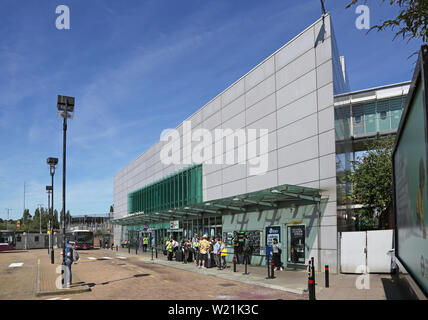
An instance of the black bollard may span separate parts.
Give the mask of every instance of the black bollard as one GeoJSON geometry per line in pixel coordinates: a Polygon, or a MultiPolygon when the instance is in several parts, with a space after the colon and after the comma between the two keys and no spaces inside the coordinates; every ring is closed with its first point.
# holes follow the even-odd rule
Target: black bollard
{"type": "Polygon", "coordinates": [[[325,267],[325,287],[328,288],[329,286],[329,268],[327,264],[325,267]]]}
{"type": "Polygon", "coordinates": [[[118,245],[116,245],[116,251],[118,251],[118,245]]]}
{"type": "Polygon", "coordinates": [[[312,278],[314,282],[315,283],[316,283],[315,280],[315,270],[314,257],[311,257],[311,262],[312,274],[312,278]]]}
{"type": "Polygon", "coordinates": [[[135,253],[137,256],[138,252],[138,246],[136,246],[136,253],[135,253]]]}
{"type": "Polygon", "coordinates": [[[128,245],[128,252],[130,255],[130,245],[128,245]]]}
{"type": "Polygon", "coordinates": [[[153,248],[152,246],[151,255],[151,259],[153,262],[154,258],[153,260],[154,252],[153,248]]]}
{"type": "Polygon", "coordinates": [[[113,252],[114,248],[114,244],[111,245],[111,249],[113,252]]]}
{"type": "Polygon", "coordinates": [[[158,251],[156,247],[155,249],[155,254],[156,260],[158,257],[158,251]]]}
{"type": "Polygon", "coordinates": [[[233,260],[233,272],[236,272],[236,257],[234,257],[233,260]]]}
{"type": "Polygon", "coordinates": [[[275,277],[274,273],[275,265],[274,261],[272,261],[271,264],[271,279],[274,279],[275,277]]]}
{"type": "Polygon", "coordinates": [[[308,286],[309,300],[316,300],[315,295],[315,282],[313,279],[313,263],[310,259],[308,269],[308,286]]]}
{"type": "Polygon", "coordinates": [[[270,279],[271,278],[270,275],[270,268],[269,257],[268,255],[266,256],[267,262],[266,260],[267,267],[267,271],[268,275],[266,279],[270,279]]]}

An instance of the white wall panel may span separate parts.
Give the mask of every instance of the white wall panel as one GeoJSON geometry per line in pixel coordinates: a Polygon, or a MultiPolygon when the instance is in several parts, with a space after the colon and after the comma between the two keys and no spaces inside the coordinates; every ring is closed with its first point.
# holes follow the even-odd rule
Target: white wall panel
{"type": "Polygon", "coordinates": [[[318,110],[320,111],[328,107],[333,106],[333,83],[330,83],[325,86],[318,89],[318,110]]]}
{"type": "Polygon", "coordinates": [[[336,176],[336,159],[335,154],[332,154],[320,157],[320,179],[324,179],[334,177],[336,176]]]}
{"type": "Polygon", "coordinates": [[[245,78],[245,86],[247,91],[249,90],[270,76],[275,72],[274,62],[274,58],[270,56],[270,58],[248,74],[245,78]]]}
{"type": "Polygon", "coordinates": [[[272,76],[262,82],[250,90],[246,92],[246,106],[248,107],[253,105],[266,97],[271,94],[275,92],[275,77],[273,74],[272,76]]]}
{"type": "Polygon", "coordinates": [[[318,138],[319,137],[315,136],[310,138],[290,145],[279,149],[278,152],[278,162],[280,168],[286,166],[305,161],[318,157],[318,138]]]}
{"type": "Polygon", "coordinates": [[[304,118],[278,130],[278,148],[280,148],[288,145],[302,140],[310,137],[317,134],[318,130],[317,129],[317,114],[314,114],[305,118],[304,118]]]}
{"type": "Polygon", "coordinates": [[[246,123],[247,125],[252,123],[258,120],[275,111],[276,111],[276,105],[275,94],[272,94],[267,97],[249,108],[246,109],[246,123]]]}
{"type": "Polygon", "coordinates": [[[330,130],[319,135],[319,152],[320,156],[322,156],[328,154],[335,153],[335,132],[334,130],[330,130]]]}
{"type": "Polygon", "coordinates": [[[277,103],[279,108],[280,108],[316,90],[316,74],[314,69],[300,78],[277,91],[277,103]]]}
{"type": "Polygon", "coordinates": [[[222,104],[223,106],[228,104],[243,94],[245,90],[244,85],[244,79],[241,79],[236,83],[226,90],[222,95],[222,104]]]}
{"type": "Polygon", "coordinates": [[[242,194],[247,192],[246,189],[246,180],[244,177],[244,179],[227,183],[224,184],[222,188],[222,193],[223,197],[230,197],[237,194],[242,194]]]}
{"type": "Polygon", "coordinates": [[[277,115],[278,123],[278,128],[282,128],[284,126],[303,118],[308,116],[317,112],[316,96],[316,92],[313,92],[286,106],[278,109],[278,117],[277,115]]]}
{"type": "Polygon", "coordinates": [[[320,133],[331,130],[335,128],[334,117],[334,108],[333,106],[329,108],[327,108],[319,112],[319,131],[320,133]]]}
{"type": "Polygon", "coordinates": [[[318,87],[322,87],[333,81],[333,71],[332,60],[329,60],[323,64],[316,68],[317,72],[316,70],[317,78],[317,83],[318,87]]]}
{"type": "Polygon", "coordinates": [[[280,69],[305,52],[314,47],[314,28],[312,27],[301,34],[290,43],[285,46],[275,54],[275,58],[276,70],[280,69]]]}
{"type": "Polygon", "coordinates": [[[311,49],[295,60],[291,62],[286,66],[280,70],[276,73],[277,89],[281,88],[293,81],[312,70],[315,69],[315,50],[311,49]]]}
{"type": "Polygon", "coordinates": [[[222,121],[224,122],[228,120],[234,116],[244,111],[245,109],[245,97],[243,94],[242,96],[238,98],[229,104],[223,107],[221,113],[222,111],[222,121]]]}
{"type": "Polygon", "coordinates": [[[313,159],[315,160],[311,160],[293,165],[283,168],[278,169],[278,184],[291,184],[296,185],[317,180],[319,180],[319,170],[318,159],[313,159]]]}

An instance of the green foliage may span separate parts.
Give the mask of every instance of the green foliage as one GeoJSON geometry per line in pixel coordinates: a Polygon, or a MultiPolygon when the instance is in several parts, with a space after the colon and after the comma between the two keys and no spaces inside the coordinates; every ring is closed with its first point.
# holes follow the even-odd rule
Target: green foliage
{"type": "MultiPolygon", "coordinates": [[[[401,35],[403,39],[408,38],[408,42],[412,39],[422,39],[423,43],[428,41],[428,0],[389,0],[390,5],[398,5],[400,9],[398,16],[393,19],[384,21],[381,25],[372,26],[369,31],[374,30],[381,31],[390,27],[393,30],[397,28],[398,30],[395,35],[394,39],[401,35]]],[[[354,0],[345,7],[348,8],[360,1],[359,0],[354,0]]],[[[380,2],[386,2],[384,0],[380,2]]],[[[364,1],[365,4],[368,1],[364,1]]]]}
{"type": "Polygon", "coordinates": [[[391,158],[394,141],[394,137],[390,136],[385,138],[377,138],[367,145],[367,152],[355,161],[351,161],[355,169],[347,175],[352,185],[352,190],[350,196],[350,200],[354,203],[364,205],[358,217],[361,221],[373,227],[372,223],[367,222],[367,219],[375,221],[379,229],[384,229],[389,227],[388,216],[392,208],[393,198],[392,171],[392,162],[391,158]]]}

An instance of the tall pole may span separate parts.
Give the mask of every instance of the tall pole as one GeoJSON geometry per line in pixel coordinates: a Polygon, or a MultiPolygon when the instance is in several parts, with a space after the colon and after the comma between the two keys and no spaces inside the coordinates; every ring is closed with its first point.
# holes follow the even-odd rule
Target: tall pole
{"type": "Polygon", "coordinates": [[[51,184],[52,188],[51,193],[51,215],[51,235],[50,233],[51,239],[51,264],[54,264],[54,249],[53,245],[54,241],[53,234],[54,225],[53,224],[54,206],[54,173],[52,174],[51,172],[51,184]]]}
{"type": "Polygon", "coordinates": [[[48,250],[48,255],[50,255],[51,243],[51,226],[50,228],[51,222],[51,216],[50,199],[50,191],[49,189],[47,193],[48,195],[48,226],[47,228],[49,232],[48,237],[49,241],[48,250]]]}
{"type": "Polygon", "coordinates": [[[66,107],[63,116],[64,116],[63,127],[63,191],[62,198],[63,204],[62,208],[63,212],[63,265],[65,266],[66,253],[65,252],[65,226],[66,194],[66,145],[66,141],[67,119],[67,109],[66,107]]]}
{"type": "Polygon", "coordinates": [[[8,226],[9,216],[9,211],[13,209],[6,208],[5,210],[7,210],[7,215],[6,226],[6,230],[8,230],[8,226]]]}

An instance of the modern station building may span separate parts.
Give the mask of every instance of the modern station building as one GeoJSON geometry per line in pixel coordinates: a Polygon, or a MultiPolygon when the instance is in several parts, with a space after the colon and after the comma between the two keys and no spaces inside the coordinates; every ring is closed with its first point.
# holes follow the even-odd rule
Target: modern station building
{"type": "Polygon", "coordinates": [[[408,87],[406,83],[350,93],[344,58],[340,56],[329,14],[326,14],[214,98],[118,173],[114,176],[114,242],[129,239],[133,245],[142,233],[149,233],[158,245],[164,242],[165,237],[192,238],[196,235],[220,236],[232,250],[232,239],[246,234],[253,244],[252,264],[264,264],[267,246],[277,237],[282,246],[282,261],[289,266],[304,266],[312,256],[318,266],[329,265],[332,272],[339,272],[338,232],[349,229],[352,221],[352,208],[344,204],[338,195],[344,186],[337,183],[337,175],[347,165],[337,165],[340,159],[350,160],[361,148],[361,141],[378,133],[384,134],[396,131],[408,87]]]}

